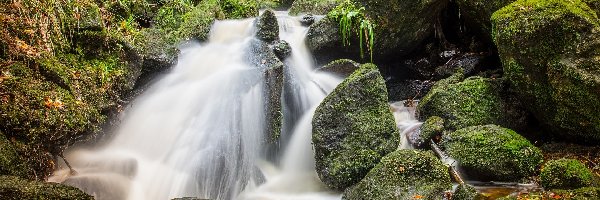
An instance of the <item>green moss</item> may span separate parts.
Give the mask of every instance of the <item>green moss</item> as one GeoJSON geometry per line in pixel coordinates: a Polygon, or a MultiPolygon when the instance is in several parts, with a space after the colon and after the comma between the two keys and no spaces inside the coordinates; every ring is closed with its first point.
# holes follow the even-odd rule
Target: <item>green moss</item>
{"type": "Polygon", "coordinates": [[[420,135],[423,140],[422,143],[427,144],[429,144],[429,141],[433,139],[437,136],[441,136],[443,131],[445,130],[444,125],[444,121],[445,120],[440,117],[436,116],[434,116],[427,118],[427,120],[421,125],[420,130],[420,135]]]}
{"type": "Polygon", "coordinates": [[[600,104],[596,99],[600,98],[598,91],[600,87],[600,79],[598,66],[600,62],[597,58],[600,54],[598,50],[600,46],[600,21],[595,13],[584,3],[578,0],[569,1],[549,0],[520,0],[494,13],[491,19],[494,25],[493,35],[502,60],[505,74],[517,91],[520,98],[525,105],[542,123],[546,128],[559,135],[569,138],[575,136],[583,141],[588,140],[600,140],[600,117],[592,111],[600,109],[600,104]]]}
{"type": "Polygon", "coordinates": [[[534,146],[526,139],[511,130],[495,125],[485,125],[483,126],[476,126],[460,129],[454,132],[448,134],[443,137],[442,146],[450,156],[458,161],[459,165],[470,178],[474,180],[491,181],[518,181],[523,178],[535,175],[538,171],[539,167],[542,162],[542,156],[540,150],[534,146]]]}
{"type": "Polygon", "coordinates": [[[454,76],[440,81],[433,86],[431,90],[420,102],[417,108],[420,118],[424,120],[431,116],[438,116],[444,119],[446,128],[453,130],[477,125],[494,124],[502,125],[513,128],[519,126],[521,116],[508,111],[513,109],[502,99],[503,91],[500,81],[479,77],[471,77],[461,82],[462,77],[462,73],[456,73],[454,76]]]}
{"type": "Polygon", "coordinates": [[[290,7],[289,13],[292,15],[297,15],[303,13],[307,13],[321,15],[325,15],[339,4],[344,2],[344,0],[295,0],[292,4],[291,9],[290,7]]]}
{"type": "Polygon", "coordinates": [[[372,64],[364,64],[340,84],[336,88],[318,107],[313,118],[313,141],[315,152],[316,167],[320,178],[327,186],[333,189],[343,189],[356,183],[366,175],[368,171],[378,163],[380,158],[398,147],[398,131],[387,103],[387,94],[384,81],[376,66],[372,64]]]}
{"type": "Polygon", "coordinates": [[[420,195],[424,199],[442,199],[443,192],[451,188],[451,183],[447,168],[442,162],[429,151],[407,150],[397,150],[382,158],[380,163],[368,173],[366,177],[354,186],[345,191],[342,199],[354,200],[365,199],[387,200],[388,199],[412,199],[420,195]]]}
{"type": "Polygon", "coordinates": [[[455,193],[452,195],[452,199],[463,200],[481,200],[486,199],[483,195],[479,194],[476,189],[472,186],[470,185],[462,184],[457,186],[455,193]]]}
{"type": "Polygon", "coordinates": [[[52,199],[67,200],[93,200],[94,198],[74,187],[53,183],[49,183],[25,180],[11,176],[0,176],[0,198],[7,200],[19,200],[23,199],[40,200],[52,199]]]}
{"type": "Polygon", "coordinates": [[[580,200],[587,200],[600,199],[600,187],[584,187],[579,189],[571,190],[552,190],[552,192],[561,197],[565,199],[580,200]]]}
{"type": "Polygon", "coordinates": [[[582,187],[592,186],[592,183],[595,181],[593,173],[585,166],[577,160],[571,159],[561,159],[557,160],[552,160],[547,162],[544,166],[542,170],[540,175],[541,181],[542,186],[546,189],[574,189],[582,187]]]}
{"type": "Polygon", "coordinates": [[[12,143],[8,140],[4,134],[0,132],[0,175],[9,175],[21,177],[25,178],[31,175],[33,171],[22,159],[19,155],[12,143]]]}

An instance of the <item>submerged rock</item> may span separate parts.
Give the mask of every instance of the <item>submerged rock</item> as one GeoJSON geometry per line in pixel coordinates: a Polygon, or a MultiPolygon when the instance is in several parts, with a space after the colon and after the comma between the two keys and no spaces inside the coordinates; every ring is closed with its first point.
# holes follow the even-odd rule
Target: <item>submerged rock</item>
{"type": "Polygon", "coordinates": [[[499,81],[480,77],[471,77],[463,80],[463,74],[459,72],[449,78],[438,81],[420,102],[417,108],[419,115],[419,119],[424,120],[431,116],[438,116],[444,119],[446,128],[453,130],[477,125],[496,124],[512,128],[519,129],[525,126],[525,114],[514,106],[504,98],[507,93],[499,81]]]}
{"type": "Polygon", "coordinates": [[[590,170],[584,165],[580,161],[572,159],[561,159],[557,160],[552,160],[547,162],[542,169],[540,176],[541,181],[541,185],[546,189],[575,189],[583,187],[594,186],[593,182],[594,183],[598,181],[600,177],[595,177],[591,170],[590,170]]]}
{"type": "Polygon", "coordinates": [[[536,147],[532,145],[529,141],[512,130],[495,125],[484,125],[464,128],[444,135],[442,141],[441,145],[450,156],[458,161],[460,167],[470,180],[491,181],[516,181],[537,174],[543,158],[540,150],[536,147]]]}
{"type": "Polygon", "coordinates": [[[397,150],[382,158],[380,163],[368,173],[366,177],[354,186],[347,189],[344,193],[342,199],[352,200],[375,199],[441,199],[444,195],[444,191],[451,189],[451,182],[447,167],[430,151],[408,150],[397,150]]]}
{"type": "Polygon", "coordinates": [[[88,200],[93,200],[93,197],[73,187],[55,183],[50,183],[34,181],[30,181],[11,176],[0,176],[0,197],[4,200],[38,199],[65,199],[88,200]]]}
{"type": "Polygon", "coordinates": [[[513,86],[518,89],[517,93],[527,109],[532,112],[545,128],[564,138],[579,142],[587,142],[600,141],[600,100],[600,58],[600,21],[594,12],[584,3],[578,0],[567,1],[557,0],[519,0],[494,13],[492,17],[494,40],[498,48],[505,75],[513,86]]]}
{"type": "Polygon", "coordinates": [[[265,10],[262,15],[257,18],[256,25],[257,33],[256,31],[256,36],[257,38],[266,42],[273,42],[279,39],[279,28],[276,16],[275,15],[272,10],[265,10]]]}
{"type": "Polygon", "coordinates": [[[392,114],[389,108],[386,89],[383,78],[374,64],[364,64],[336,87],[334,91],[323,100],[316,110],[312,121],[313,129],[312,140],[315,151],[316,169],[320,179],[331,189],[342,190],[360,181],[379,161],[385,155],[395,150],[399,144],[398,131],[392,114]]]}

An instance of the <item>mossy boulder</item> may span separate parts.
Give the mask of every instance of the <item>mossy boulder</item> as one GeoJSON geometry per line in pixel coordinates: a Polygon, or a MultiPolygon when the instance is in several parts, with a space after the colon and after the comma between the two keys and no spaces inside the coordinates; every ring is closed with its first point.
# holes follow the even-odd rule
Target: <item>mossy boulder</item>
{"type": "Polygon", "coordinates": [[[563,199],[582,200],[589,200],[600,199],[600,187],[582,187],[584,188],[580,188],[571,190],[552,190],[552,191],[555,195],[554,194],[555,198],[557,196],[565,198],[563,199]]]}
{"type": "Polygon", "coordinates": [[[454,130],[477,125],[496,124],[511,128],[520,128],[524,126],[525,120],[525,114],[515,106],[507,101],[504,97],[507,96],[507,92],[502,83],[498,80],[480,77],[470,77],[463,80],[463,73],[455,73],[455,75],[437,82],[421,101],[417,107],[420,120],[424,120],[432,116],[439,116],[445,120],[444,126],[448,129],[454,130]]]}
{"type": "Polygon", "coordinates": [[[289,13],[292,15],[297,15],[302,13],[309,14],[324,15],[326,14],[338,5],[345,1],[343,0],[295,0],[292,4],[291,8],[289,9],[289,13]]]}
{"type": "Polygon", "coordinates": [[[557,160],[552,160],[547,162],[542,169],[540,176],[541,181],[541,185],[546,189],[575,189],[583,187],[592,186],[597,180],[593,173],[584,165],[580,161],[572,159],[561,159],[557,160]]]}
{"type": "Polygon", "coordinates": [[[490,19],[494,12],[515,1],[516,0],[494,0],[490,1],[482,0],[457,0],[456,2],[460,8],[461,19],[464,19],[468,26],[478,31],[483,37],[491,42],[492,25],[490,19]]]}
{"type": "Polygon", "coordinates": [[[486,199],[483,195],[479,194],[475,188],[473,186],[465,184],[460,184],[456,189],[453,195],[452,194],[452,199],[461,200],[481,200],[486,199]]]}
{"type": "Polygon", "coordinates": [[[340,59],[331,62],[328,64],[318,69],[319,71],[323,71],[335,74],[336,75],[343,77],[347,77],[349,76],[355,71],[359,68],[360,64],[354,61],[347,59],[340,59]]]}
{"type": "Polygon", "coordinates": [[[421,147],[428,147],[431,140],[436,138],[436,136],[441,136],[443,131],[445,130],[444,124],[444,120],[440,117],[436,116],[431,116],[433,117],[430,117],[423,123],[419,129],[419,133],[417,138],[409,138],[409,139],[414,146],[421,147]]]}
{"type": "Polygon", "coordinates": [[[279,39],[279,27],[277,21],[277,19],[273,11],[269,10],[267,10],[257,18],[256,23],[256,37],[266,42],[272,42],[279,39]]]}
{"type": "Polygon", "coordinates": [[[518,181],[523,178],[536,175],[542,162],[542,155],[540,150],[531,144],[528,140],[511,130],[495,125],[484,125],[464,128],[444,135],[442,141],[441,145],[448,155],[458,161],[460,167],[470,180],[493,181],[518,181]]]}
{"type": "Polygon", "coordinates": [[[375,65],[371,64],[364,64],[335,88],[333,92],[326,97],[316,109],[312,123],[313,129],[312,140],[315,151],[316,169],[320,179],[331,189],[342,190],[360,181],[379,161],[382,157],[396,149],[399,144],[399,134],[392,114],[389,108],[386,89],[383,78],[375,65]]]}
{"type": "Polygon", "coordinates": [[[46,199],[69,200],[93,200],[94,198],[78,189],[73,187],[60,184],[25,180],[14,176],[0,176],[0,198],[4,200],[19,200],[23,199],[42,200],[46,199]]]}
{"type": "Polygon", "coordinates": [[[555,134],[577,142],[587,142],[600,141],[600,116],[597,112],[600,108],[600,56],[600,21],[595,13],[584,3],[578,0],[563,1],[559,0],[519,0],[494,13],[491,19],[494,27],[493,33],[494,41],[497,45],[505,74],[514,88],[518,88],[517,93],[526,108],[531,111],[546,129],[555,134]]]}
{"type": "MultiPolygon", "coordinates": [[[[357,8],[364,7],[364,12],[366,16],[375,25],[374,36],[373,56],[375,60],[384,60],[393,57],[401,56],[409,54],[422,45],[424,40],[433,37],[435,30],[435,26],[442,11],[446,6],[448,2],[447,0],[420,0],[412,1],[372,0],[354,0],[350,2],[355,4],[357,8]]],[[[307,44],[309,48],[320,62],[324,63],[341,58],[347,58],[355,60],[365,60],[360,55],[359,37],[351,33],[350,45],[343,45],[338,22],[329,15],[320,21],[310,26],[307,36],[307,44]]]]}
{"type": "Polygon", "coordinates": [[[444,191],[449,190],[452,186],[447,167],[430,151],[408,150],[397,150],[382,158],[380,163],[368,173],[366,177],[354,186],[347,189],[344,193],[342,199],[352,200],[373,199],[415,199],[420,196],[418,199],[443,199],[444,191]]]}

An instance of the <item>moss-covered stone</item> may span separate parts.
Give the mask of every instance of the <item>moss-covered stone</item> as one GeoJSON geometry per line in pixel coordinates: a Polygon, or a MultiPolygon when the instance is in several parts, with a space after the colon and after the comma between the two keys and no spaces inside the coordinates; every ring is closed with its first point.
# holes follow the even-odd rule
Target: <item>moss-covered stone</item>
{"type": "Polygon", "coordinates": [[[297,15],[302,13],[309,14],[324,15],[326,14],[338,5],[343,2],[345,1],[343,0],[295,0],[292,4],[291,8],[289,9],[289,13],[292,15],[297,15]]]}
{"type": "Polygon", "coordinates": [[[564,199],[581,200],[589,200],[600,199],[600,187],[585,187],[581,188],[572,190],[554,190],[550,191],[555,194],[554,195],[550,195],[548,196],[560,197],[564,199]]]}
{"type": "Polygon", "coordinates": [[[25,178],[33,174],[33,169],[26,164],[19,155],[12,143],[8,140],[4,134],[0,132],[0,175],[9,175],[21,177],[25,178]]]}
{"type": "Polygon", "coordinates": [[[595,13],[584,3],[578,0],[563,1],[559,0],[519,0],[494,13],[491,19],[494,27],[493,36],[503,63],[504,72],[517,92],[521,100],[525,105],[546,128],[554,133],[579,142],[588,141],[600,141],[600,117],[597,113],[600,107],[600,75],[600,21],[595,13]]]}
{"type": "Polygon", "coordinates": [[[360,181],[379,161],[385,155],[395,150],[399,146],[398,131],[388,105],[387,94],[384,81],[376,66],[372,64],[363,64],[360,68],[338,85],[332,93],[326,97],[316,110],[313,119],[313,135],[312,140],[314,147],[317,172],[320,178],[329,188],[342,190],[360,181]]]}
{"type": "Polygon", "coordinates": [[[520,128],[523,126],[525,115],[506,101],[502,96],[506,96],[506,92],[500,81],[487,78],[477,77],[471,77],[463,80],[463,73],[457,73],[451,77],[438,81],[420,102],[417,108],[420,120],[424,120],[432,116],[438,116],[444,119],[446,128],[453,130],[477,125],[496,124],[512,128],[520,128]]]}
{"type": "Polygon", "coordinates": [[[476,189],[472,186],[471,185],[461,184],[456,188],[456,190],[452,196],[452,199],[461,200],[482,200],[487,199],[482,195],[478,193],[476,189]]]}
{"type": "Polygon", "coordinates": [[[413,143],[420,147],[427,146],[429,146],[429,142],[437,136],[441,136],[443,131],[445,130],[444,124],[444,120],[440,117],[436,116],[434,116],[427,118],[427,119],[421,126],[419,130],[419,139],[413,143]]]}
{"type": "Polygon", "coordinates": [[[30,181],[11,176],[0,176],[0,198],[4,200],[19,200],[23,199],[40,200],[52,199],[61,200],[93,200],[93,197],[73,187],[55,183],[49,183],[34,181],[30,181]]]}
{"type": "Polygon", "coordinates": [[[256,37],[266,42],[272,42],[279,39],[279,27],[277,21],[277,19],[273,11],[269,10],[265,10],[261,16],[257,18],[256,23],[256,37]]]}
{"type": "Polygon", "coordinates": [[[381,200],[396,199],[443,199],[444,191],[449,190],[452,186],[447,168],[431,151],[405,150],[397,150],[382,158],[380,163],[368,173],[366,177],[354,186],[345,191],[342,199],[354,200],[371,199],[381,200]]]}
{"type": "Polygon", "coordinates": [[[560,159],[558,160],[552,160],[547,162],[542,169],[540,176],[542,186],[546,189],[574,189],[582,187],[592,186],[593,182],[597,181],[594,176],[592,172],[587,167],[577,160],[571,159],[560,159]]]}
{"type": "Polygon", "coordinates": [[[319,71],[323,71],[335,74],[336,75],[343,77],[347,77],[351,75],[352,73],[358,69],[360,64],[354,61],[347,59],[340,59],[331,62],[328,64],[318,69],[319,71]]]}
{"type": "Polygon", "coordinates": [[[470,180],[493,181],[518,181],[523,178],[536,175],[542,162],[542,156],[540,150],[531,144],[528,140],[511,130],[495,125],[484,125],[482,126],[475,126],[457,130],[457,131],[444,135],[441,145],[450,156],[458,161],[460,166],[466,174],[470,180]]]}

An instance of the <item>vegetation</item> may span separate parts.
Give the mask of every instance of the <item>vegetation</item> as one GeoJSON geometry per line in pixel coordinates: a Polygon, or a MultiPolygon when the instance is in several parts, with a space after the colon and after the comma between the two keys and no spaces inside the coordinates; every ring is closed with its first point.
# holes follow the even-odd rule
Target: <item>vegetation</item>
{"type": "Polygon", "coordinates": [[[342,44],[349,47],[352,35],[356,34],[359,37],[360,51],[361,58],[364,58],[365,47],[369,54],[371,62],[373,61],[373,57],[374,35],[375,24],[364,14],[365,7],[358,7],[353,3],[349,0],[346,0],[345,2],[337,6],[331,11],[327,15],[327,16],[336,20],[339,22],[340,33],[342,37],[342,44]]]}
{"type": "Polygon", "coordinates": [[[547,189],[575,189],[583,187],[594,186],[591,184],[598,180],[591,171],[587,167],[577,160],[571,159],[561,159],[557,160],[552,160],[547,162],[544,166],[542,170],[540,175],[541,181],[542,186],[547,189]]]}

